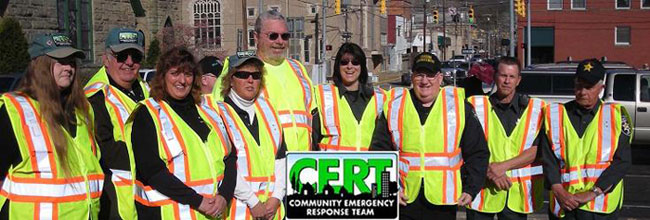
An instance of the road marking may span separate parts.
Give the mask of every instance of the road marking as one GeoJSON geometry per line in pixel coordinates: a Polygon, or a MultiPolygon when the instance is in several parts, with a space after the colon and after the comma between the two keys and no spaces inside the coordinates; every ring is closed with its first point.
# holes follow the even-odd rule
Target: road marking
{"type": "Polygon", "coordinates": [[[624,176],[626,177],[641,178],[650,178],[650,175],[643,175],[633,174],[629,174],[624,176]]]}

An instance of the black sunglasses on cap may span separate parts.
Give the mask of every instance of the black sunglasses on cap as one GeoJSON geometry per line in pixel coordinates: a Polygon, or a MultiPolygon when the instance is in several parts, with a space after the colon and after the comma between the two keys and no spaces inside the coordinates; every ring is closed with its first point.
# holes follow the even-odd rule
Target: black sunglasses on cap
{"type": "Polygon", "coordinates": [[[128,56],[131,56],[132,61],[135,63],[139,63],[142,61],[143,57],[140,53],[134,50],[127,50],[116,53],[113,53],[113,55],[119,63],[120,62],[125,62],[128,58],[128,56]]]}
{"type": "Polygon", "coordinates": [[[254,80],[258,80],[261,79],[262,75],[262,73],[258,71],[259,72],[257,72],[238,71],[233,74],[233,76],[240,79],[248,79],[251,75],[254,80]]]}
{"type": "Polygon", "coordinates": [[[347,60],[341,60],[340,63],[341,66],[344,66],[349,65],[347,64],[351,62],[353,66],[354,65],[356,66],[361,64],[360,63],[358,60],[351,60],[353,61],[347,60]]]}
{"type": "Polygon", "coordinates": [[[271,32],[267,34],[270,40],[274,41],[275,40],[279,38],[277,37],[281,37],[283,39],[281,40],[287,41],[289,40],[290,34],[288,33],[284,33],[280,34],[275,32],[271,32]]]}

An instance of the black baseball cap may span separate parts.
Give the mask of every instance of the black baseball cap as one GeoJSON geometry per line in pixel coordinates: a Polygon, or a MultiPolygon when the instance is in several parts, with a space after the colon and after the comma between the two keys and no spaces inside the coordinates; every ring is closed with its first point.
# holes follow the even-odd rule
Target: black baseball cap
{"type": "Polygon", "coordinates": [[[606,71],[604,67],[600,61],[594,58],[588,59],[580,62],[577,68],[575,77],[583,80],[591,84],[595,84],[604,79],[606,71]]]}
{"type": "Polygon", "coordinates": [[[433,73],[437,73],[441,71],[441,63],[438,58],[434,54],[426,52],[423,52],[416,56],[415,58],[411,69],[413,72],[419,69],[424,69],[433,73]]]}
{"type": "Polygon", "coordinates": [[[223,66],[217,57],[211,56],[206,56],[199,61],[199,65],[203,74],[212,74],[218,77],[222,70],[223,66]]]}

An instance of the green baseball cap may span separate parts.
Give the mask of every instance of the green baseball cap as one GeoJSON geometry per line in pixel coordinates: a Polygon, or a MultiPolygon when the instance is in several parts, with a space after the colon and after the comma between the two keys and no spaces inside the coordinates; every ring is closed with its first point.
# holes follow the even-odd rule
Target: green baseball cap
{"type": "Polygon", "coordinates": [[[31,60],[39,56],[47,55],[53,58],[65,58],[73,55],[81,59],[85,59],[85,53],[82,51],[72,47],[72,42],[70,38],[65,34],[61,33],[51,33],[47,34],[40,34],[35,37],[30,46],[28,50],[31,60]]]}
{"type": "Polygon", "coordinates": [[[106,48],[110,48],[113,52],[120,52],[127,49],[135,49],[139,51],[144,55],[144,48],[143,50],[144,41],[144,37],[142,33],[128,28],[112,28],[109,32],[105,42],[106,48]]]}

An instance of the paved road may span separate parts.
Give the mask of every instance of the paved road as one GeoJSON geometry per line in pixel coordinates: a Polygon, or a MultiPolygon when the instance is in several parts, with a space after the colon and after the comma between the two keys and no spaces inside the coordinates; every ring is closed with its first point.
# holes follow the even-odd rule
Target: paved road
{"type": "MultiPolygon", "coordinates": [[[[633,162],[633,166],[625,177],[624,182],[624,202],[620,217],[620,219],[646,219],[650,220],[650,145],[633,145],[632,148],[633,162]]],[[[400,78],[394,75],[393,75],[380,79],[378,86],[387,89],[394,87],[400,87],[404,86],[398,83],[400,78]]],[[[546,207],[539,212],[531,215],[529,219],[548,219],[546,213],[548,201],[546,202],[546,207]]],[[[458,216],[459,220],[465,218],[464,212],[460,212],[458,216]]]]}

